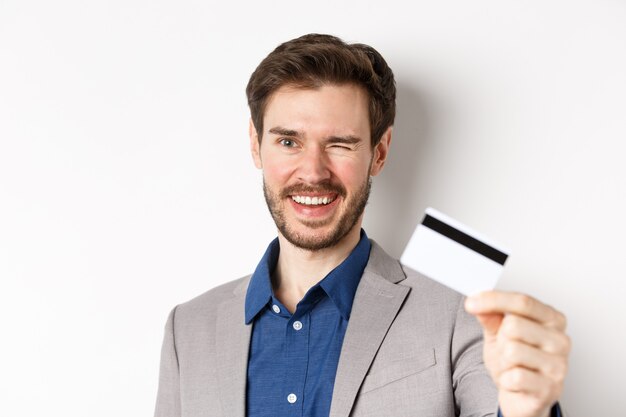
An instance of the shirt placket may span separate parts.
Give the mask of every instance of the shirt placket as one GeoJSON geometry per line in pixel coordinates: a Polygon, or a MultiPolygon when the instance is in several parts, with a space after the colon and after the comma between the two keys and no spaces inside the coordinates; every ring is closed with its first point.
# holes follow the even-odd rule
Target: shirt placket
{"type": "Polygon", "coordinates": [[[287,362],[285,383],[284,388],[284,416],[299,417],[303,415],[304,405],[304,391],[309,360],[310,326],[310,312],[299,315],[297,311],[288,322],[285,332],[286,341],[285,345],[287,362]]]}

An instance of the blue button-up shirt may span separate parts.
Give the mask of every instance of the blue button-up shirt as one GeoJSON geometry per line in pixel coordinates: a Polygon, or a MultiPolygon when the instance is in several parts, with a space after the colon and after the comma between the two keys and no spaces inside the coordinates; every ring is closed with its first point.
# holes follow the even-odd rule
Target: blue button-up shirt
{"type": "Polygon", "coordinates": [[[344,336],[347,328],[355,292],[369,257],[371,245],[365,232],[361,231],[360,241],[347,258],[316,285],[309,289],[292,315],[274,295],[270,278],[275,268],[279,253],[278,238],[271,243],[252,276],[246,297],[245,312],[246,323],[253,323],[247,378],[247,417],[283,417],[292,416],[325,417],[329,414],[335,377],[344,336]]]}

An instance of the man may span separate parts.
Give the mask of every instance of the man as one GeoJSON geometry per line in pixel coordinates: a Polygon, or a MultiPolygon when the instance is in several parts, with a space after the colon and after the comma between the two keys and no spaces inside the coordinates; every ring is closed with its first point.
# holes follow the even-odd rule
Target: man
{"type": "Polygon", "coordinates": [[[570,343],[564,332],[564,315],[534,299],[520,294],[489,292],[466,300],[463,296],[403,266],[366,237],[361,224],[370,189],[370,178],[382,172],[390,148],[395,108],[395,84],[392,71],[374,48],[359,44],[348,45],[333,36],[312,34],[284,43],[266,57],[252,75],[246,90],[251,111],[250,146],[255,165],[263,172],[265,199],[279,231],[252,276],[225,284],[173,309],[166,325],[156,417],[189,416],[310,416],[480,416],[541,417],[561,415],[555,404],[562,389],[570,343]]]}

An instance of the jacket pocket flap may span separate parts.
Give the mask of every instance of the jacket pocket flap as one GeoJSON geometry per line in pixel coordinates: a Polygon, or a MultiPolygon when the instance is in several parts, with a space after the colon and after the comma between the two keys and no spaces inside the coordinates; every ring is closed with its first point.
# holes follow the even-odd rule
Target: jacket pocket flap
{"type": "Polygon", "coordinates": [[[402,379],[428,369],[436,364],[435,350],[434,349],[424,354],[408,359],[395,362],[384,368],[372,374],[367,375],[361,387],[361,393],[365,393],[384,386],[395,381],[402,379]]]}

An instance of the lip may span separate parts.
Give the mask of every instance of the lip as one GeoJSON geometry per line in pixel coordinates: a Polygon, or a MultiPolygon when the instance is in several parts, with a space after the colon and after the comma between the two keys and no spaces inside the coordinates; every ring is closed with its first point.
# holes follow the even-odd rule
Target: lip
{"type": "Polygon", "coordinates": [[[294,193],[289,195],[289,197],[297,196],[301,196],[320,197],[325,197],[334,198],[338,196],[338,194],[333,192],[327,193],[306,192],[297,192],[299,193],[294,193]]]}
{"type": "Polygon", "coordinates": [[[311,192],[307,193],[302,193],[292,194],[288,196],[298,204],[303,205],[309,207],[319,207],[319,206],[331,204],[338,196],[336,193],[316,193],[311,192]],[[303,203],[303,199],[307,201],[311,200],[311,204],[307,205],[303,203]],[[326,202],[325,204],[321,204],[324,199],[326,202]]]}
{"type": "Polygon", "coordinates": [[[334,198],[332,202],[325,205],[306,205],[295,202],[290,195],[288,198],[289,202],[294,210],[300,217],[307,218],[315,218],[317,219],[326,217],[331,215],[335,210],[341,197],[340,195],[333,193],[328,194],[310,193],[299,193],[293,195],[316,197],[325,197],[334,198]]]}

